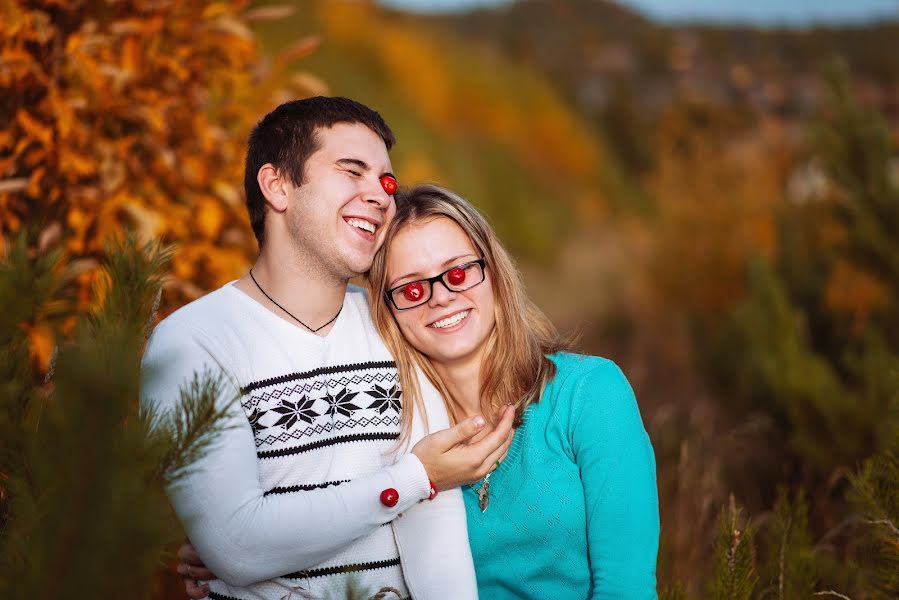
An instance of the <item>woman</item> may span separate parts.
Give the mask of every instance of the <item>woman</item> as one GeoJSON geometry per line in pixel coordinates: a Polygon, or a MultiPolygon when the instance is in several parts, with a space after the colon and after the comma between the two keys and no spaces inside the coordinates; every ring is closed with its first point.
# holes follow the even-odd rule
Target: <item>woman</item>
{"type": "Polygon", "coordinates": [[[485,478],[463,489],[480,598],[654,598],[659,525],[654,456],[631,389],[622,372],[609,360],[560,352],[564,346],[550,322],[527,298],[515,266],[480,213],[460,196],[434,185],[419,185],[397,195],[397,212],[367,279],[373,318],[397,364],[407,409],[420,405],[414,369],[419,367],[443,394],[450,416],[457,421],[476,414],[495,417],[508,403],[515,407],[518,426],[508,453],[485,478]]]}

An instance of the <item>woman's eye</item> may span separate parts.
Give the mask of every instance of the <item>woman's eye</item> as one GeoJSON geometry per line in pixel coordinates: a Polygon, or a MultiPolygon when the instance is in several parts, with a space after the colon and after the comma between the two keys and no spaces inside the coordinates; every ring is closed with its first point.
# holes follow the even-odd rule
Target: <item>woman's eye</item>
{"type": "Polygon", "coordinates": [[[419,282],[415,282],[407,284],[403,288],[403,295],[406,300],[411,301],[416,301],[421,299],[423,295],[423,285],[419,282]]]}
{"type": "Polygon", "coordinates": [[[457,267],[450,270],[447,274],[447,278],[448,282],[452,285],[459,285],[463,283],[466,277],[465,270],[461,267],[457,267]]]}

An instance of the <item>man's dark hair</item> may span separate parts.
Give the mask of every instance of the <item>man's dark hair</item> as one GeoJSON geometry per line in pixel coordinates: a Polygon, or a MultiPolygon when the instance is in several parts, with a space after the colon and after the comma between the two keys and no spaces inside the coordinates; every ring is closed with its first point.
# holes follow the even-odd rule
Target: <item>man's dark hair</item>
{"type": "Polygon", "coordinates": [[[366,126],[382,138],[388,150],[395,144],[395,137],[388,125],[377,112],[349,98],[319,96],[283,103],[261,119],[249,136],[245,165],[244,187],[251,226],[261,249],[265,238],[264,224],[266,208],[266,202],[257,181],[257,175],[261,167],[270,162],[280,174],[287,175],[295,186],[305,184],[305,168],[308,158],[320,148],[319,130],[340,123],[361,124],[366,126]]]}

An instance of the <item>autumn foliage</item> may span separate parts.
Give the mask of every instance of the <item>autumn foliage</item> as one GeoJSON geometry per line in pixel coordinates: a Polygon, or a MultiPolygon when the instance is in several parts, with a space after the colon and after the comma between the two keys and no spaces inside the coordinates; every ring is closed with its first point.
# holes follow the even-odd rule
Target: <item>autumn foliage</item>
{"type": "MultiPolygon", "coordinates": [[[[0,156],[0,227],[5,238],[28,224],[44,232],[43,244],[61,236],[71,257],[96,258],[105,239],[129,228],[143,237],[177,244],[169,299],[178,304],[239,274],[256,249],[245,215],[241,188],[244,139],[252,123],[280,98],[272,69],[261,69],[256,40],[246,21],[283,14],[283,9],[248,9],[244,0],[185,2],[173,0],[55,0],[33,1],[12,0],[3,3],[0,57],[0,156]]],[[[292,60],[311,50],[315,43],[307,40],[286,57],[292,60]]],[[[87,271],[79,285],[84,303],[92,271],[87,271]]],[[[285,92],[303,96],[302,85],[285,92]]]]}
{"type": "MultiPolygon", "coordinates": [[[[244,139],[257,118],[283,99],[310,94],[310,86],[321,88],[320,82],[308,76],[280,77],[292,61],[314,50],[316,39],[303,39],[284,50],[275,62],[262,64],[249,21],[282,17],[291,11],[283,7],[249,9],[245,0],[182,2],[175,0],[52,0],[34,1],[10,0],[3,3],[0,50],[0,233],[5,239],[26,228],[34,246],[45,247],[60,240],[77,276],[74,285],[77,311],[82,312],[92,304],[90,289],[104,241],[129,229],[145,240],[157,239],[178,247],[165,288],[163,313],[241,274],[255,252],[256,244],[248,225],[241,190],[244,139]]],[[[33,347],[39,364],[46,369],[54,343],[54,328],[40,322],[31,325],[33,347]]]]}

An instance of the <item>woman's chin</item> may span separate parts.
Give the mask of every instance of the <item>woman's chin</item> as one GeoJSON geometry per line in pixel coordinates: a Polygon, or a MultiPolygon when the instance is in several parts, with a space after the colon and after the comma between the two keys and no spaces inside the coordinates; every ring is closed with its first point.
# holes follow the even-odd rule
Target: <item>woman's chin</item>
{"type": "Polygon", "coordinates": [[[463,338],[460,336],[456,340],[451,337],[446,337],[435,341],[438,343],[430,344],[430,351],[422,351],[434,365],[456,365],[467,361],[479,355],[478,350],[482,345],[473,340],[463,338]]]}

